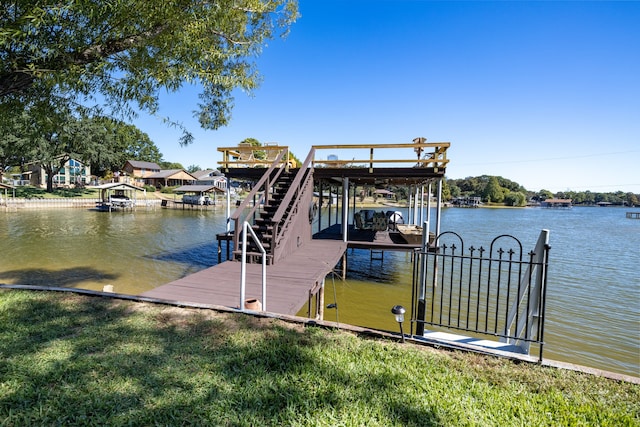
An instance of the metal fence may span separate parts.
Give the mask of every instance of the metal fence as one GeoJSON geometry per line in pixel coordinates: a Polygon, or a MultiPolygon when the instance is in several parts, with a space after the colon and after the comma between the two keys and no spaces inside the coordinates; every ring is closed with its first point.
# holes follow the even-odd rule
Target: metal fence
{"type": "Polygon", "coordinates": [[[423,335],[425,326],[433,326],[495,337],[502,342],[515,345],[528,354],[532,343],[539,344],[539,356],[542,360],[546,290],[549,247],[547,230],[542,230],[534,250],[524,254],[521,242],[513,236],[501,235],[492,240],[489,248],[471,246],[466,250],[463,239],[455,232],[445,232],[436,237],[437,245],[426,251],[419,251],[414,260],[412,307],[412,330],[415,322],[416,335],[423,335]]]}

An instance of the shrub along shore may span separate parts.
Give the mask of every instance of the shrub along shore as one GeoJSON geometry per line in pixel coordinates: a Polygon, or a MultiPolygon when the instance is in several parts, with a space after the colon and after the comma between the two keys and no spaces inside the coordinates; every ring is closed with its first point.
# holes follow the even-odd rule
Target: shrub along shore
{"type": "Polygon", "coordinates": [[[301,325],[268,318],[65,293],[1,289],[0,294],[0,425],[443,425],[640,425],[640,385],[580,373],[484,356],[360,337],[348,332],[301,325]]]}

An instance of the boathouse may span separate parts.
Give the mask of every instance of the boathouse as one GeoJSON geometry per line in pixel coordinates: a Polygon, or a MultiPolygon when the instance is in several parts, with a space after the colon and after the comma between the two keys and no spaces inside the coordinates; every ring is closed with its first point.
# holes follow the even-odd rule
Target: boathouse
{"type": "Polygon", "coordinates": [[[100,191],[100,201],[96,203],[96,209],[104,211],[125,210],[134,210],[140,203],[140,199],[138,199],[138,194],[142,193],[142,199],[146,206],[146,192],[143,188],[127,183],[108,183],[96,187],[94,187],[100,191]]]}
{"type": "Polygon", "coordinates": [[[9,195],[14,196],[15,194],[15,187],[0,182],[0,206],[4,206],[6,208],[10,207],[9,206],[9,195]]]}
{"type": "Polygon", "coordinates": [[[269,145],[269,159],[254,153],[263,148],[244,145],[217,148],[222,154],[221,169],[228,179],[244,180],[255,183],[248,195],[231,211],[230,192],[227,192],[227,229],[217,235],[219,264],[144,293],[143,297],[208,307],[277,313],[281,315],[296,315],[304,309],[310,318],[323,320],[325,280],[330,274],[345,277],[349,247],[370,250],[372,261],[382,259],[385,251],[410,250],[413,264],[412,299],[408,314],[411,319],[410,337],[454,346],[528,355],[530,344],[538,345],[540,361],[542,355],[549,233],[543,229],[533,251],[526,252],[519,241],[512,236],[502,235],[495,238],[488,249],[470,247],[471,253],[464,252],[464,241],[454,232],[440,232],[440,211],[442,204],[442,182],[446,171],[448,142],[427,143],[425,138],[416,138],[412,144],[358,144],[313,146],[302,164],[295,168],[289,160],[288,147],[269,145]],[[404,186],[409,187],[409,229],[420,229],[421,239],[404,238],[397,227],[379,223],[370,228],[360,227],[356,219],[357,187],[404,186]],[[327,194],[338,194],[335,209],[328,209],[328,214],[318,207],[334,201],[324,201],[327,194]],[[322,154],[322,150],[347,151],[346,161],[322,154]],[[435,215],[431,219],[430,196],[435,187],[436,196],[435,215]],[[430,330],[426,327],[464,332],[467,336],[430,330]],[[500,341],[478,339],[478,335],[491,337],[500,341]],[[401,156],[405,150],[419,155],[411,155],[401,156]]]}
{"type": "Polygon", "coordinates": [[[545,208],[566,209],[570,209],[572,206],[572,199],[557,199],[553,198],[555,199],[547,199],[541,202],[541,207],[545,208]]]}
{"type": "MultiPolygon", "coordinates": [[[[370,248],[377,251],[390,250],[414,250],[421,244],[409,243],[397,233],[385,229],[374,233],[358,231],[349,208],[356,203],[355,186],[379,187],[393,185],[404,185],[411,188],[412,219],[417,220],[426,209],[421,205],[426,187],[437,186],[438,201],[441,193],[441,183],[446,171],[448,142],[430,143],[423,140],[418,143],[423,155],[416,160],[414,152],[417,143],[324,145],[313,146],[302,164],[294,165],[289,159],[289,147],[269,144],[267,156],[257,154],[266,148],[243,145],[217,148],[221,155],[220,168],[227,178],[255,183],[250,192],[231,213],[230,192],[227,192],[228,226],[218,234],[219,264],[210,268],[147,292],[145,296],[220,305],[243,310],[246,300],[260,300],[262,310],[292,315],[297,313],[305,306],[310,317],[323,318],[324,280],[339,265],[346,269],[345,251],[348,247],[370,248]],[[337,201],[336,217],[322,218],[322,210],[317,207],[337,201]],[[335,155],[326,156],[327,149],[331,153],[348,152],[349,161],[337,160],[335,155]],[[337,200],[327,195],[342,195],[337,200]]],[[[439,215],[433,222],[434,229],[439,228],[439,215]]]]}

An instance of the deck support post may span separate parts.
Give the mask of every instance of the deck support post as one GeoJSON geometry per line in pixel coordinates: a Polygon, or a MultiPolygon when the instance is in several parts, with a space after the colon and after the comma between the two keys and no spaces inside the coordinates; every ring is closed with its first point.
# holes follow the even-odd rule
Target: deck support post
{"type": "Polygon", "coordinates": [[[347,243],[348,239],[348,220],[349,202],[348,198],[349,192],[349,178],[345,177],[343,179],[343,184],[342,207],[342,220],[343,242],[347,243]]]}
{"type": "Polygon", "coordinates": [[[319,196],[318,197],[318,231],[316,232],[320,233],[322,229],[322,218],[323,196],[323,180],[319,180],[318,185],[319,196]]]}
{"type": "Polygon", "coordinates": [[[427,215],[426,220],[430,225],[431,221],[431,203],[432,185],[430,181],[427,188],[427,215]]]}
{"type": "Polygon", "coordinates": [[[420,198],[419,217],[420,221],[418,222],[422,223],[424,220],[424,187],[422,184],[420,187],[420,198]]]}
{"type": "MultiPolygon", "coordinates": [[[[440,223],[442,203],[442,180],[443,178],[438,179],[437,198],[436,216],[435,235],[439,237],[440,231],[440,223]]],[[[437,239],[434,243],[437,247],[438,244],[437,239]]]]}
{"type": "Polygon", "coordinates": [[[227,175],[226,180],[226,232],[228,233],[230,232],[231,210],[230,192],[231,188],[230,181],[230,179],[227,175]]]}
{"type": "MultiPolygon", "coordinates": [[[[336,210],[335,220],[335,224],[338,224],[339,222],[339,206],[338,197],[336,197],[336,210]]],[[[336,185],[336,196],[339,194],[339,187],[340,186],[336,185]]],[[[331,225],[330,223],[329,225],[331,225]]]]}
{"type": "Polygon", "coordinates": [[[418,202],[419,192],[419,188],[416,184],[415,189],[415,196],[413,210],[413,220],[412,224],[414,225],[418,225],[419,224],[418,211],[418,202]]]}
{"type": "Polygon", "coordinates": [[[413,186],[409,184],[408,195],[409,193],[408,208],[408,213],[407,224],[411,225],[411,224],[415,223],[413,221],[412,214],[413,194],[413,186]]]}
{"type": "Polygon", "coordinates": [[[356,191],[356,185],[354,185],[353,202],[353,214],[355,214],[356,210],[356,196],[357,198],[356,191]]]}
{"type": "Polygon", "coordinates": [[[342,260],[341,279],[344,280],[346,279],[347,265],[347,251],[345,250],[342,256],[342,260]]]}

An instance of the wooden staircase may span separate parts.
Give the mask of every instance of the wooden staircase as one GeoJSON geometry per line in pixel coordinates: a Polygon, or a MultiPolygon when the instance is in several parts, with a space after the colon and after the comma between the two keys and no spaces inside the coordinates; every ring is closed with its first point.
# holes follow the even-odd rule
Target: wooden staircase
{"type": "MultiPolygon", "coordinates": [[[[290,188],[294,178],[293,174],[289,173],[285,173],[280,176],[273,189],[268,200],[261,208],[258,216],[253,223],[252,228],[267,253],[267,264],[273,264],[274,256],[274,240],[276,228],[282,228],[284,220],[280,220],[278,224],[274,220],[274,216],[290,188]]],[[[247,239],[247,262],[252,263],[260,263],[262,255],[256,243],[251,239],[247,239]]],[[[240,260],[242,255],[242,239],[240,239],[237,250],[234,250],[234,260],[240,260]]],[[[292,200],[285,210],[286,214],[290,212],[296,200],[292,200]]]]}
{"type": "MultiPolygon", "coordinates": [[[[233,260],[239,261],[242,257],[242,224],[247,220],[266,253],[267,264],[275,264],[278,260],[294,251],[312,238],[309,214],[309,208],[313,201],[313,168],[311,164],[315,150],[311,150],[306,160],[299,169],[291,170],[282,167],[280,162],[276,160],[263,176],[232,216],[235,226],[233,260]],[[250,208],[252,200],[255,200],[254,206],[250,208]]],[[[262,259],[262,253],[253,239],[247,236],[246,261],[250,263],[259,263],[262,259]]]]}

